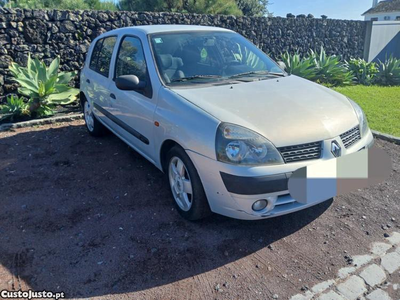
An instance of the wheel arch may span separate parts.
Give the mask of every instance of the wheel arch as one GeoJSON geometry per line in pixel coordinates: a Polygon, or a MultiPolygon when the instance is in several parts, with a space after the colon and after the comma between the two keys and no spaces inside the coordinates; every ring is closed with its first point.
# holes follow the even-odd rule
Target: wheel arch
{"type": "Polygon", "coordinates": [[[160,158],[160,164],[163,172],[166,173],[167,169],[167,163],[166,158],[169,151],[175,146],[177,146],[183,149],[184,149],[178,142],[172,139],[166,139],[162,144],[160,148],[159,156],[160,158]]]}
{"type": "Polygon", "coordinates": [[[79,96],[79,103],[81,107],[81,108],[83,112],[83,105],[86,100],[87,102],[87,99],[85,93],[82,91],[80,91],[79,96]]]}

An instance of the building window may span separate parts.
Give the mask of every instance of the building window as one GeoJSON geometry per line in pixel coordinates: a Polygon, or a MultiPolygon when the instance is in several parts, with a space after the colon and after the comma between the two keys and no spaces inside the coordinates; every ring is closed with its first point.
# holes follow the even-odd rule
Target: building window
{"type": "Polygon", "coordinates": [[[397,15],[396,20],[400,20],[400,16],[398,16],[397,15]]]}
{"type": "Polygon", "coordinates": [[[392,18],[389,16],[385,16],[384,19],[386,21],[390,20],[392,18]]]}
{"type": "Polygon", "coordinates": [[[371,21],[378,21],[378,18],[376,17],[372,18],[371,17],[371,21]]]}

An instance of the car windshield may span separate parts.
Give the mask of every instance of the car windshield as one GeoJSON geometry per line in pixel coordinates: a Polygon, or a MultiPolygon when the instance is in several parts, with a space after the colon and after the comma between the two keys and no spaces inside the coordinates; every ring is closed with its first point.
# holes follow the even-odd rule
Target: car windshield
{"type": "Polygon", "coordinates": [[[201,32],[193,31],[187,32],[154,34],[150,36],[151,44],[160,76],[166,85],[193,84],[238,80],[249,81],[272,78],[278,76],[286,76],[280,67],[263,52],[242,36],[233,32],[211,31],[207,31],[201,32]]]}

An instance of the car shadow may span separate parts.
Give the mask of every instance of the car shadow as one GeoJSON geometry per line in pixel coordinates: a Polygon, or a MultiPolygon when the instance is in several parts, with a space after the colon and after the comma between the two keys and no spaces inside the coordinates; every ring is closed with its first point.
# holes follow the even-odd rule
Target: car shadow
{"type": "MultiPolygon", "coordinates": [[[[189,222],[182,219],[174,208],[168,185],[164,175],[150,163],[111,134],[97,139],[89,136],[82,125],[64,126],[26,131],[0,139],[0,184],[2,209],[0,213],[0,263],[16,278],[20,278],[26,285],[34,290],[64,291],[67,297],[89,297],[139,291],[171,283],[215,269],[250,255],[299,230],[320,216],[331,205],[330,201],[290,215],[259,221],[240,221],[216,215],[198,222],[189,222]]],[[[1,282],[7,282],[7,278],[1,278],[1,282]]],[[[14,284],[13,288],[18,289],[20,285],[14,284]]]]}

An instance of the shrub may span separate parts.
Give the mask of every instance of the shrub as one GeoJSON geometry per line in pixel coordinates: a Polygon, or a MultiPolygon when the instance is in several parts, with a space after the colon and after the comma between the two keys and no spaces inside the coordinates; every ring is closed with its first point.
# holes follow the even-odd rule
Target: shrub
{"type": "Polygon", "coordinates": [[[377,74],[375,82],[378,84],[387,86],[400,85],[400,59],[397,59],[392,56],[389,56],[391,57],[384,62],[380,61],[379,62],[379,73],[377,74]]]}
{"type": "Polygon", "coordinates": [[[46,116],[54,114],[52,108],[56,105],[65,105],[70,104],[76,101],[79,90],[71,87],[68,84],[76,74],[76,72],[59,72],[59,67],[60,59],[58,56],[47,68],[43,61],[42,63],[36,58],[32,60],[29,54],[27,67],[22,67],[15,63],[11,63],[9,69],[14,77],[14,80],[19,83],[20,86],[18,90],[19,93],[29,98],[28,104],[30,113],[36,116],[46,116]]]}
{"type": "Polygon", "coordinates": [[[368,63],[363,59],[352,59],[349,61],[345,63],[346,67],[352,74],[355,79],[356,82],[363,85],[368,85],[368,86],[372,84],[375,77],[378,72],[378,68],[376,63],[372,62],[368,63]]]}
{"type": "Polygon", "coordinates": [[[353,75],[349,72],[345,66],[340,60],[340,58],[334,55],[331,56],[327,55],[323,47],[322,46],[319,53],[310,50],[310,57],[314,62],[316,70],[316,79],[319,83],[333,86],[348,85],[352,84],[353,80],[353,75]]]}
{"type": "Polygon", "coordinates": [[[287,73],[311,80],[315,80],[316,78],[316,72],[315,65],[313,60],[309,58],[301,58],[299,54],[296,54],[292,55],[288,52],[287,52],[281,55],[282,62],[285,64],[285,70],[287,73]]]}
{"type": "Polygon", "coordinates": [[[339,57],[327,55],[323,47],[322,46],[320,52],[318,53],[311,50],[307,57],[302,57],[298,54],[291,55],[287,52],[281,55],[281,59],[285,65],[285,70],[290,74],[296,75],[316,82],[330,86],[348,85],[352,84],[354,76],[346,67],[346,65],[342,63],[339,57]]]}
{"type": "Polygon", "coordinates": [[[24,117],[28,117],[30,113],[29,111],[28,104],[25,102],[23,97],[19,97],[13,95],[9,96],[8,96],[5,104],[0,106],[0,121],[8,120],[12,122],[13,121],[20,119],[24,117]]]}

